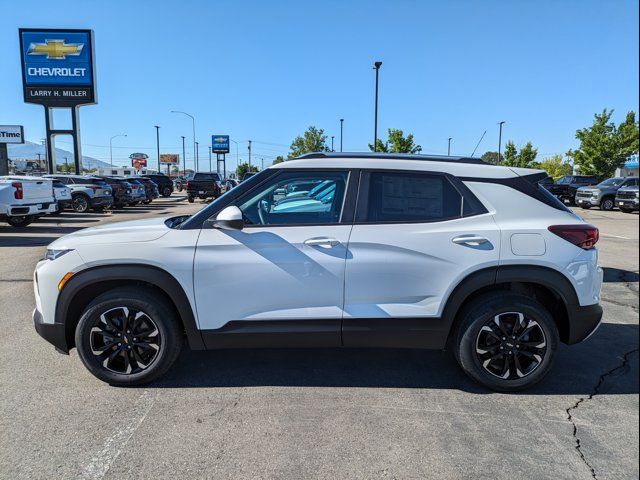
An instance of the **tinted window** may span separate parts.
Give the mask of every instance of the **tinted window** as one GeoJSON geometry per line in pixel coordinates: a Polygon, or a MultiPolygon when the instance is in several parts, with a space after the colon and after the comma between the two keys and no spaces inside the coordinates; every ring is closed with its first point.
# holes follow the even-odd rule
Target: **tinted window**
{"type": "Polygon", "coordinates": [[[371,174],[370,181],[367,215],[367,222],[428,222],[456,218],[462,216],[463,204],[461,195],[446,177],[439,175],[411,173],[375,172],[371,174]]]}
{"type": "Polygon", "coordinates": [[[616,187],[620,186],[623,182],[625,178],[616,177],[618,178],[612,178],[605,180],[599,184],[598,185],[598,186],[605,187],[616,187]]]}
{"type": "Polygon", "coordinates": [[[194,179],[196,181],[219,181],[219,177],[218,174],[214,173],[196,173],[194,179]]]}
{"type": "Polygon", "coordinates": [[[288,225],[327,224],[340,223],[348,175],[347,172],[334,172],[285,172],[274,177],[264,184],[242,196],[236,203],[242,212],[246,223],[250,225],[288,225]],[[323,184],[323,189],[313,191],[297,189],[291,192],[288,185],[316,185],[323,184]]]}
{"type": "Polygon", "coordinates": [[[557,180],[556,184],[568,184],[572,183],[573,179],[573,177],[568,176],[564,176],[557,180]]]}

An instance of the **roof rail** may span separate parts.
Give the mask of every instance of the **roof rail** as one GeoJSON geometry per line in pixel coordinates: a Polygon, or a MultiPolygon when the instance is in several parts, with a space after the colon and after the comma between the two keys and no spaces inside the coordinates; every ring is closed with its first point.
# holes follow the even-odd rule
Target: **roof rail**
{"type": "Polygon", "coordinates": [[[291,160],[302,159],[335,158],[360,158],[383,159],[417,160],[426,161],[460,163],[486,165],[492,165],[478,158],[455,156],[425,155],[419,154],[390,153],[368,152],[312,152],[294,158],[291,160]]]}

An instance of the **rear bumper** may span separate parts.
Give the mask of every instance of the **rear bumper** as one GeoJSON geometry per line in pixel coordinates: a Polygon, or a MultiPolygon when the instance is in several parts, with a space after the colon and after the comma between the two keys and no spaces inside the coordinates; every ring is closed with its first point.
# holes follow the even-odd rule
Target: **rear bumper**
{"type": "Polygon", "coordinates": [[[599,326],[602,320],[603,310],[599,304],[584,306],[574,306],[568,305],[567,307],[569,322],[569,335],[566,343],[570,345],[580,342],[588,338],[599,326]]]}
{"type": "Polygon", "coordinates": [[[7,209],[7,216],[42,215],[56,211],[56,201],[50,202],[31,204],[9,205],[7,209]]]}
{"type": "Polygon", "coordinates": [[[113,198],[110,194],[109,196],[94,197],[90,199],[90,203],[91,207],[110,206],[113,202],[113,198]]]}
{"type": "Polygon", "coordinates": [[[69,350],[66,339],[65,328],[65,324],[57,323],[49,324],[43,322],[43,317],[40,311],[35,308],[32,316],[36,332],[43,338],[54,346],[59,352],[68,354],[69,350]]]}

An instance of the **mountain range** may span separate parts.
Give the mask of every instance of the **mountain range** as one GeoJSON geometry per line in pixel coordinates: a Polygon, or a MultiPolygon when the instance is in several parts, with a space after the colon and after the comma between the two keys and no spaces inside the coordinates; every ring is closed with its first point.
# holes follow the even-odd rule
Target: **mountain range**
{"type": "MultiPolygon", "coordinates": [[[[8,155],[10,160],[37,160],[39,153],[44,160],[45,156],[45,147],[43,145],[28,141],[23,144],[8,144],[8,155]]],[[[83,168],[105,168],[110,166],[110,164],[92,157],[86,156],[83,155],[83,168]]],[[[69,163],[73,164],[73,153],[63,149],[55,148],[57,164],[63,164],[66,156],[68,159],[69,163]]]]}

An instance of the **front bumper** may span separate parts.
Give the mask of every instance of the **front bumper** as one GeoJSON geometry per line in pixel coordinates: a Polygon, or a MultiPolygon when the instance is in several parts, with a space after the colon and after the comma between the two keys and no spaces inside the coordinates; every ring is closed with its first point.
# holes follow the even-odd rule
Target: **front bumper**
{"type": "Polygon", "coordinates": [[[615,202],[616,206],[623,208],[630,209],[638,210],[639,208],[639,204],[638,200],[630,199],[624,199],[616,198],[615,202]]]}
{"type": "Polygon", "coordinates": [[[575,201],[577,205],[582,206],[599,206],[601,200],[600,198],[592,197],[580,197],[576,196],[575,201]]]}
{"type": "Polygon", "coordinates": [[[32,318],[36,332],[43,338],[54,346],[58,352],[69,354],[69,349],[66,337],[65,325],[60,323],[54,323],[52,324],[44,323],[42,314],[37,308],[33,310],[32,318]]]}

